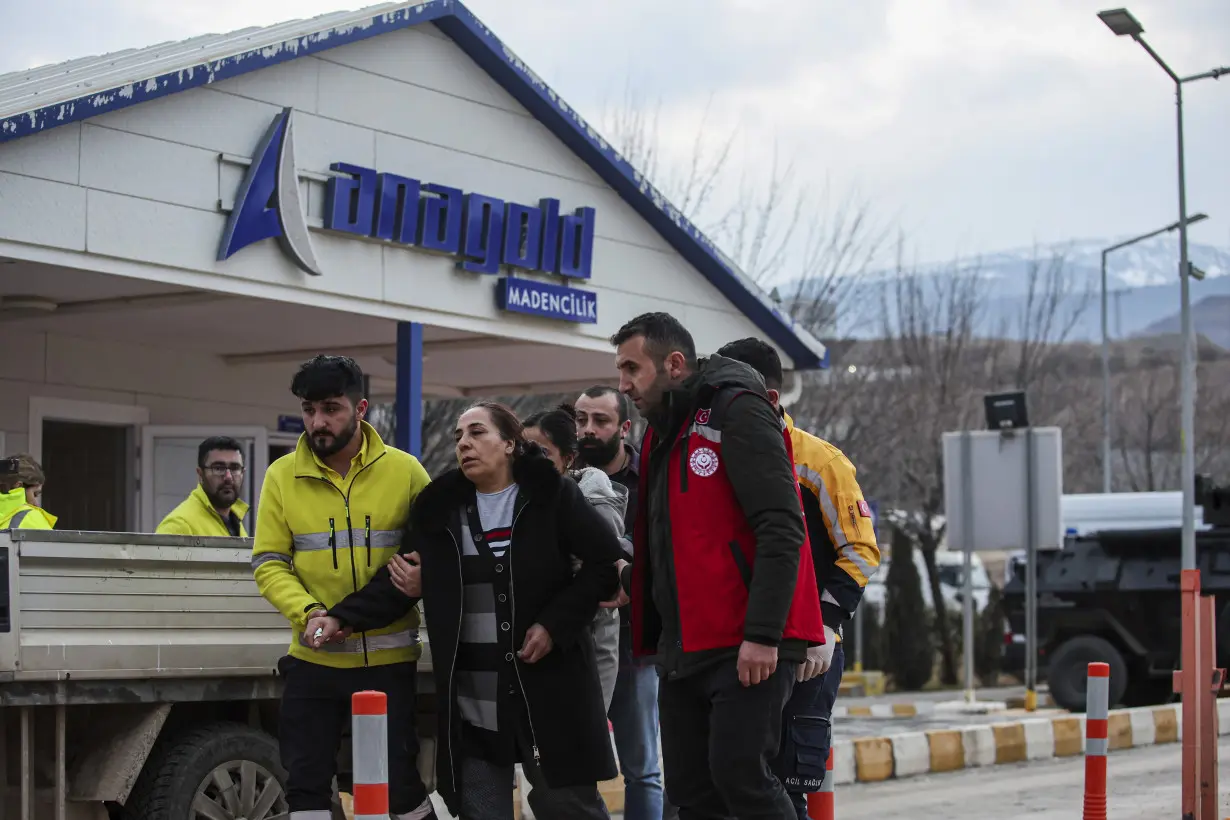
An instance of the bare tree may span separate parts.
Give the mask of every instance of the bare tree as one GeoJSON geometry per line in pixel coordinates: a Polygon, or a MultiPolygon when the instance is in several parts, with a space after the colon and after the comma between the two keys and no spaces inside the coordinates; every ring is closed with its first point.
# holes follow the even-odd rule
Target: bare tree
{"type": "MultiPolygon", "coordinates": [[[[1115,444],[1119,457],[1115,472],[1129,490],[1143,492],[1175,490],[1181,486],[1181,466],[1179,416],[1179,364],[1177,352],[1150,350],[1143,355],[1141,364],[1115,377],[1116,409],[1115,444]]],[[[1196,408],[1195,451],[1197,472],[1223,478],[1230,477],[1230,355],[1209,350],[1202,353],[1196,376],[1200,389],[1196,408]]]]}
{"type": "Polygon", "coordinates": [[[833,202],[828,183],[814,187],[798,173],[797,163],[774,146],[768,171],[744,171],[737,186],[723,186],[735,149],[740,144],[738,129],[720,133],[711,126],[712,100],[707,104],[686,156],[674,162],[662,154],[660,134],[661,101],[650,105],[629,85],[619,106],[608,107],[601,121],[611,143],[684,217],[705,232],[745,276],[774,295],[786,314],[814,333],[830,336],[866,316],[854,294],[881,255],[887,232],[873,217],[868,203],[853,193],[833,202]]]}
{"type": "Polygon", "coordinates": [[[1172,363],[1125,374],[1116,381],[1114,394],[1117,398],[1116,418],[1118,422],[1116,428],[1120,458],[1119,467],[1131,491],[1151,492],[1178,486],[1178,367],[1172,363]]]}
{"type": "Polygon", "coordinates": [[[1019,341],[1012,374],[1014,387],[1029,390],[1040,381],[1056,377],[1058,360],[1067,356],[1064,346],[1089,305],[1093,294],[1087,283],[1081,288],[1071,281],[1065,253],[1060,251],[1042,257],[1036,249],[1027,269],[1025,298],[1009,335],[1019,341]]]}
{"type": "Polygon", "coordinates": [[[1224,481],[1230,480],[1230,352],[1222,351],[1197,366],[1197,380],[1200,387],[1197,404],[1195,438],[1196,471],[1224,481]]]}
{"type": "Polygon", "coordinates": [[[997,322],[988,314],[983,273],[978,265],[956,264],[944,272],[921,276],[899,264],[895,276],[881,286],[879,305],[881,320],[877,389],[893,395],[893,402],[877,409],[882,437],[891,437],[891,444],[860,453],[857,443],[852,448],[856,462],[876,465],[875,477],[896,474],[883,488],[899,512],[897,523],[922,550],[935,609],[941,656],[941,678],[949,684],[957,681],[956,643],[944,602],[934,555],[945,535],[943,467],[941,441],[943,432],[981,427],[983,394],[1010,385],[1032,389],[1059,377],[1063,343],[1078,319],[1082,304],[1071,299],[1072,286],[1064,271],[1062,257],[1036,259],[1027,272],[1025,305],[1018,316],[997,322]],[[887,463],[875,463],[883,452],[891,454],[887,463]]]}

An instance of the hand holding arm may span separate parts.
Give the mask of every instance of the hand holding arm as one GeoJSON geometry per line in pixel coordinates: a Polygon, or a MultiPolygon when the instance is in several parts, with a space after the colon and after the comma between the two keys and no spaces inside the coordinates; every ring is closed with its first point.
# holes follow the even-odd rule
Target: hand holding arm
{"type": "Polygon", "coordinates": [[[615,563],[623,557],[618,537],[586,499],[574,481],[564,478],[559,503],[558,533],[561,541],[559,548],[563,555],[574,555],[582,561],[581,568],[567,585],[539,614],[538,623],[547,630],[556,647],[570,649],[580,637],[585,635],[600,602],[610,599],[618,590],[619,578],[615,563]]]}

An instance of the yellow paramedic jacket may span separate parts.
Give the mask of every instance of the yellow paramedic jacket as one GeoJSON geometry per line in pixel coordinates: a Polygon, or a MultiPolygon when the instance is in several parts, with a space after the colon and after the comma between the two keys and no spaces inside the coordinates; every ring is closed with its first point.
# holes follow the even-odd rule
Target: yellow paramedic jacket
{"type": "MultiPolygon", "coordinates": [[[[203,488],[198,484],[186,499],[167,515],[156,528],[156,533],[196,536],[231,537],[231,532],[208,498],[203,488]]],[[[232,511],[239,520],[239,537],[247,537],[248,533],[243,521],[249,510],[249,505],[245,502],[237,499],[232,506],[232,511]]]]}
{"type": "Polygon", "coordinates": [[[57,518],[39,507],[26,502],[25,487],[18,487],[8,492],[0,494],[0,529],[35,529],[50,530],[54,528],[57,518]]]}
{"type": "Polygon", "coordinates": [[[261,492],[252,557],[254,576],[261,594],[287,618],[292,629],[291,656],[324,666],[350,668],[416,661],[422,652],[418,639],[419,618],[417,608],[386,628],[353,635],[344,642],[327,644],[318,650],[307,647],[302,635],[309,612],[334,606],[351,593],[362,588],[399,549],[412,501],[431,479],[415,457],[386,445],[373,427],[361,421],[363,444],[344,479],[321,461],[310,448],[305,435],[301,435],[295,451],[278,459],[267,470],[261,492]]]}
{"type": "Polygon", "coordinates": [[[856,468],[837,447],[811,434],[797,428],[789,415],[783,415],[791,436],[797,477],[803,489],[803,506],[821,599],[824,624],[836,630],[852,616],[860,601],[866,584],[879,567],[880,556],[870,511],[856,479],[856,468]]]}

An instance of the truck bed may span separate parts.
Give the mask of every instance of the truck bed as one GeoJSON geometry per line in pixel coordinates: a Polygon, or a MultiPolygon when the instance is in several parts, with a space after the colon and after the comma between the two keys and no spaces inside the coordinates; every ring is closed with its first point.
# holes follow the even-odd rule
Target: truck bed
{"type": "Polygon", "coordinates": [[[0,682],[141,680],[188,678],[233,678],[274,676],[278,659],[286,653],[292,635],[284,618],[259,594],[250,569],[251,539],[63,531],[0,530],[0,578],[8,578],[0,592],[0,682]]]}

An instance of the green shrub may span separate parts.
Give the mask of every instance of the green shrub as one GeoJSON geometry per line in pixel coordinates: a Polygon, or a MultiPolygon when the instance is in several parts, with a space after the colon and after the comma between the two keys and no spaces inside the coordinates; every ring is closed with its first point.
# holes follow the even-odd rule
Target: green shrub
{"type": "Polygon", "coordinates": [[[1002,666],[1002,654],[1004,631],[1004,618],[1003,597],[999,587],[993,586],[989,594],[987,606],[975,619],[975,672],[983,686],[997,686],[1002,666]]]}
{"type": "Polygon", "coordinates": [[[932,642],[931,628],[922,593],[921,580],[913,559],[913,545],[905,533],[893,527],[893,558],[886,581],[887,598],[883,644],[885,651],[883,670],[891,676],[898,690],[906,691],[919,690],[930,681],[933,672],[935,652],[932,642]]]}

